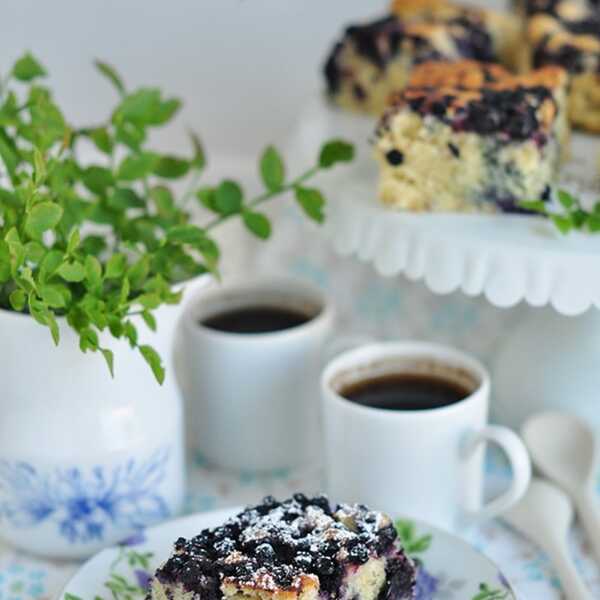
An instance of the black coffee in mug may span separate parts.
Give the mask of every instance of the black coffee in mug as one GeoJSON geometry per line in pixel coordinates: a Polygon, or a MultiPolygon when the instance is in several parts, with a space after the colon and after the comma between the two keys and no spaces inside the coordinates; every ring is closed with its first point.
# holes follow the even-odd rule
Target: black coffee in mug
{"type": "Polygon", "coordinates": [[[223,332],[241,334],[260,334],[281,331],[300,326],[313,319],[315,315],[310,315],[295,308],[263,305],[257,305],[225,310],[200,321],[201,325],[207,328],[223,332]]]}
{"type": "Polygon", "coordinates": [[[374,408],[399,411],[414,411],[440,408],[457,403],[469,396],[473,390],[458,382],[442,376],[424,373],[411,373],[407,372],[374,376],[345,385],[340,390],[340,395],[349,400],[363,406],[374,408]]]}

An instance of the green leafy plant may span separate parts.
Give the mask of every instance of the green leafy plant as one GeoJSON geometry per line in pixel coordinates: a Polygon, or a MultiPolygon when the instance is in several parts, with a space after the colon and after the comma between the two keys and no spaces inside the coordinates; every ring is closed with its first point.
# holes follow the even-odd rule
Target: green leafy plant
{"type": "Polygon", "coordinates": [[[549,218],[561,233],[566,234],[574,230],[585,231],[591,233],[596,233],[600,231],[600,199],[595,203],[591,211],[584,209],[580,199],[565,190],[560,189],[557,193],[557,197],[560,207],[558,211],[555,210],[545,202],[540,200],[532,201],[523,201],[518,204],[522,208],[531,211],[549,218]]]}
{"type": "Polygon", "coordinates": [[[259,209],[261,204],[290,192],[306,215],[320,224],[324,218],[325,199],[318,189],[306,185],[317,173],[353,159],[354,147],[338,139],[324,144],[314,165],[296,177],[287,179],[283,158],[273,146],[269,146],[259,159],[259,174],[266,190],[255,198],[246,198],[240,184],[229,178],[213,186],[199,185],[207,161],[198,136],[190,132],[190,151],[184,155],[164,154],[148,147],[149,132],[170,122],[182,106],[179,99],[167,97],[157,88],[129,89],[112,66],[96,60],[96,68],[113,85],[119,100],[106,120],[89,127],[72,127],[52,97],[50,89],[40,83],[48,73],[29,52],[16,62],[0,83],[0,308],[27,313],[50,331],[55,343],[59,344],[60,330],[57,318],[62,317],[77,334],[82,352],[101,352],[112,375],[114,368],[113,351],[101,344],[101,332],[109,332],[113,338],[124,339],[141,355],[161,384],[165,375],[160,356],[151,346],[139,343],[136,315],[153,331],[157,327],[154,311],[162,305],[179,303],[182,292],[174,290],[174,284],[208,272],[218,275],[220,248],[211,236],[215,228],[229,219],[240,218],[251,233],[264,240],[271,235],[271,221],[259,209]],[[189,208],[196,201],[212,215],[205,224],[192,223],[189,208]],[[185,181],[184,192],[177,197],[170,183],[185,181]],[[93,150],[94,161],[84,161],[81,154],[93,150]]]}
{"type": "Polygon", "coordinates": [[[432,536],[429,534],[422,536],[417,535],[415,523],[413,521],[400,519],[395,522],[395,527],[402,546],[407,554],[412,558],[418,557],[418,555],[425,553],[430,547],[432,540],[432,536]]]}

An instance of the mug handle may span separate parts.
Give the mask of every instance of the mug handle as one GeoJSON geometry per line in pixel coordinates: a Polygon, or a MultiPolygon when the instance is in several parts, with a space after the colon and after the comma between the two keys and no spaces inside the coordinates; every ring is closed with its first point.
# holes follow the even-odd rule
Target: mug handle
{"type": "Polygon", "coordinates": [[[502,449],[509,461],[512,472],[512,481],[507,491],[491,501],[478,510],[465,510],[465,516],[471,520],[484,520],[494,518],[505,512],[518,502],[524,495],[528,488],[531,480],[532,470],[530,458],[524,443],[512,430],[500,426],[488,425],[478,432],[471,435],[462,448],[462,460],[469,460],[482,444],[493,443],[502,449]]]}

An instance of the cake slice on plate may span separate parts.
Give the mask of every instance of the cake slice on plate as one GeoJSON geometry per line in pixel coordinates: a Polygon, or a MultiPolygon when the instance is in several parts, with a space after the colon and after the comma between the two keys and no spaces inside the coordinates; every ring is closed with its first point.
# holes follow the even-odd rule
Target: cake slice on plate
{"type": "Polygon", "coordinates": [[[293,498],[280,503],[268,496],[261,504],[245,510],[215,529],[206,529],[194,538],[177,540],[174,553],[157,571],[151,585],[150,597],[154,600],[405,600],[412,600],[416,574],[415,566],[398,544],[396,531],[389,517],[360,505],[331,506],[326,496],[308,497],[296,493],[293,498]]]}
{"type": "Polygon", "coordinates": [[[336,43],[326,62],[324,70],[329,97],[337,104],[347,109],[379,115],[387,105],[390,94],[404,88],[415,65],[432,60],[453,61],[465,58],[490,62],[510,62],[516,46],[516,41],[520,31],[518,18],[488,10],[457,5],[438,0],[404,0],[393,5],[393,13],[379,20],[348,27],[340,41],[336,43]]]}
{"type": "Polygon", "coordinates": [[[516,203],[521,200],[548,199],[568,136],[565,103],[566,73],[559,67],[547,67],[523,76],[514,76],[498,65],[462,61],[453,64],[426,63],[416,68],[406,89],[397,96],[381,120],[376,133],[376,153],[380,166],[379,194],[383,203],[395,208],[414,211],[437,211],[488,212],[517,210],[516,203]]]}

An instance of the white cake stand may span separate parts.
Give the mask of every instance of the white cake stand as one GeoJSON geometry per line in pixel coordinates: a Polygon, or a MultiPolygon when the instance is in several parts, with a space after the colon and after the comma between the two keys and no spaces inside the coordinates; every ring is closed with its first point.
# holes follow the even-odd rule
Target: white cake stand
{"type": "MultiPolygon", "coordinates": [[[[496,307],[510,308],[522,302],[538,308],[504,343],[495,365],[496,415],[504,422],[517,426],[531,413],[542,408],[569,408],[594,421],[600,430],[600,310],[600,235],[574,233],[564,236],[542,217],[500,215],[414,214],[394,212],[379,205],[375,197],[377,170],[368,141],[374,126],[372,119],[346,114],[331,108],[318,98],[308,107],[295,138],[294,151],[309,158],[324,138],[339,137],[355,141],[358,161],[350,168],[337,170],[320,182],[329,200],[325,233],[340,254],[357,256],[360,260],[372,263],[379,274],[386,277],[403,275],[412,280],[422,280],[433,293],[444,294],[459,290],[469,296],[483,296],[496,307]]],[[[600,181],[598,177],[600,137],[574,135],[573,158],[564,171],[562,185],[578,193],[587,201],[600,200],[600,181]]]]}

